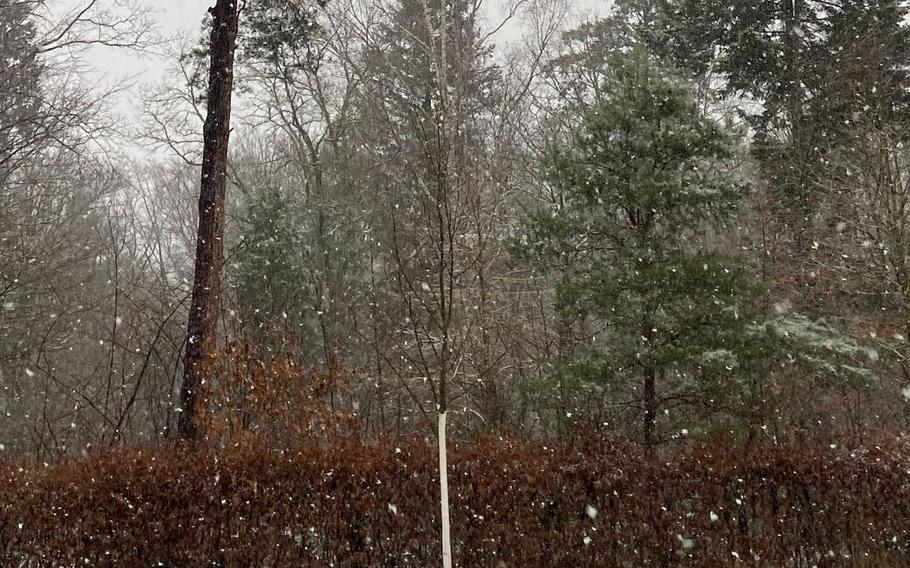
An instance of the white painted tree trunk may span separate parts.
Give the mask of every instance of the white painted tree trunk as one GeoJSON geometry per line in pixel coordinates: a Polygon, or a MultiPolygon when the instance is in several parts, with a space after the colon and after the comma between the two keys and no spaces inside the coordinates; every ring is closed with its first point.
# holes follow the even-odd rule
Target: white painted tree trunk
{"type": "Polygon", "coordinates": [[[446,431],[446,412],[438,414],[439,467],[440,478],[441,513],[442,541],[442,550],[443,568],[452,568],[452,562],[448,489],[447,468],[446,431]]]}

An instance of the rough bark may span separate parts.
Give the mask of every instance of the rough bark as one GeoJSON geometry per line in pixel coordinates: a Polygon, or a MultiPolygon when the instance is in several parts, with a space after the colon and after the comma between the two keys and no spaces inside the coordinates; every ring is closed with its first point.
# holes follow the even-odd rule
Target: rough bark
{"type": "Polygon", "coordinates": [[[217,344],[217,320],[220,309],[221,279],[224,260],[223,240],[224,236],[224,211],[233,79],[234,55],[238,25],[238,8],[234,0],[217,0],[216,5],[208,10],[213,18],[210,40],[210,60],[207,113],[203,134],[204,144],[199,203],[199,216],[192,301],[188,321],[188,332],[181,397],[181,412],[178,423],[178,435],[184,439],[195,439],[198,435],[196,416],[199,389],[203,379],[200,364],[217,344]]]}
{"type": "MultiPolygon", "coordinates": [[[[656,429],[657,407],[656,382],[657,370],[653,363],[649,363],[645,366],[644,373],[643,396],[643,408],[644,412],[643,421],[643,437],[645,445],[649,448],[654,448],[657,444],[656,429]]],[[[642,335],[650,347],[654,339],[654,331],[653,326],[647,318],[643,324],[642,335]]]]}
{"type": "Polygon", "coordinates": [[[643,434],[644,442],[647,447],[652,448],[657,445],[656,432],[656,416],[657,412],[656,389],[656,370],[650,367],[646,371],[644,381],[644,405],[643,434]]]}

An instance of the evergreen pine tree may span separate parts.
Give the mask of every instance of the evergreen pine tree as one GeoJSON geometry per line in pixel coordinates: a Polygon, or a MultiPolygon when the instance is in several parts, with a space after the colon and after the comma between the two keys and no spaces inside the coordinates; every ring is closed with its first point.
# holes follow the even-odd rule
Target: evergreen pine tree
{"type": "Polygon", "coordinates": [[[737,209],[749,186],[734,173],[739,144],[739,133],[707,116],[697,104],[690,87],[640,49],[612,59],[602,91],[607,95],[586,114],[572,145],[547,156],[548,179],[561,198],[558,207],[535,212],[527,218],[526,233],[515,245],[515,253],[547,269],[572,258],[573,271],[557,286],[557,309],[565,316],[600,323],[601,329],[586,351],[580,351],[560,370],[560,380],[571,379],[617,392],[630,385],[641,412],[643,439],[648,446],[659,442],[657,423],[663,401],[695,404],[702,417],[734,408],[752,432],[778,408],[768,388],[772,376],[807,369],[826,387],[867,388],[876,379],[866,368],[878,358],[875,353],[797,313],[765,314],[765,292],[740,258],[727,253],[719,235],[730,228],[737,209]]]}
{"type": "Polygon", "coordinates": [[[707,232],[728,222],[747,186],[726,170],[736,153],[737,135],[701,113],[687,87],[643,52],[615,58],[602,91],[609,95],[587,115],[573,145],[548,157],[551,181],[566,198],[560,210],[536,212],[529,220],[529,233],[518,247],[522,254],[546,260],[569,253],[576,259],[575,278],[563,282],[558,291],[558,308],[579,318],[593,317],[605,323],[605,332],[596,339],[594,350],[570,366],[571,373],[598,374],[601,381],[631,381],[637,385],[643,411],[643,435],[647,445],[657,443],[656,423],[661,394],[696,374],[707,354],[728,351],[745,330],[742,314],[749,286],[740,261],[711,250],[705,243],[707,232]]]}
{"type": "Polygon", "coordinates": [[[817,236],[811,221],[824,197],[822,184],[825,157],[845,142],[853,123],[870,110],[867,102],[871,90],[895,120],[907,112],[907,73],[903,65],[910,50],[910,30],[906,24],[907,7],[897,0],[825,0],[725,1],[669,0],[658,3],[655,25],[637,31],[652,50],[689,72],[701,75],[710,65],[724,80],[723,90],[728,94],[748,97],[758,105],[739,105],[754,132],[753,151],[776,199],[783,205],[781,212],[793,234],[796,254],[804,253],[817,236]]]}

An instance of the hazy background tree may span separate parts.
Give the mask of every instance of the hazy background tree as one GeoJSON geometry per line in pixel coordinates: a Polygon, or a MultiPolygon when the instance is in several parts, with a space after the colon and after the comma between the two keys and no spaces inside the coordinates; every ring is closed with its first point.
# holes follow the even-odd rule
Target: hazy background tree
{"type": "MultiPolygon", "coordinates": [[[[567,0],[526,0],[501,6],[478,2],[336,0],[332,2],[249,1],[240,17],[231,151],[226,157],[225,268],[217,340],[231,346],[251,345],[264,368],[292,364],[340,382],[325,391],[326,407],[358,416],[366,436],[433,436],[438,411],[448,409],[455,438],[511,430],[561,438],[582,422],[603,432],[663,441],[718,432],[760,442],[900,427],[906,421],[906,321],[901,256],[907,48],[904,6],[892,1],[703,2],[621,0],[603,18],[577,20],[567,0]]],[[[0,373],[4,446],[46,457],[89,446],[166,438],[175,428],[191,289],[209,52],[197,38],[173,56],[173,81],[149,92],[136,140],[156,153],[133,153],[111,101],[118,84],[102,92],[78,81],[90,45],[149,47],[148,14],[98,0],[61,15],[42,2],[0,2],[0,373]]],[[[199,16],[204,36],[212,19],[199,16]]]]}

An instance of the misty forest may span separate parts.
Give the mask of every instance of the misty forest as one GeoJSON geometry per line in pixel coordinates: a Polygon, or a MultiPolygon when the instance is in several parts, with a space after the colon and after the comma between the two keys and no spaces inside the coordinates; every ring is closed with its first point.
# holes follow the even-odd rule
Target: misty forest
{"type": "Polygon", "coordinates": [[[625,0],[581,5],[571,0],[215,0],[196,2],[191,35],[177,37],[158,24],[156,2],[133,0],[0,0],[0,566],[346,566],[537,567],[665,566],[910,567],[910,3],[896,0],[625,0]],[[98,60],[124,56],[166,60],[166,73],[150,83],[97,81],[98,60]]]}

